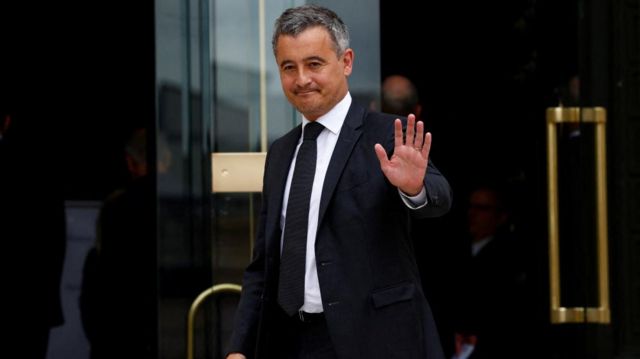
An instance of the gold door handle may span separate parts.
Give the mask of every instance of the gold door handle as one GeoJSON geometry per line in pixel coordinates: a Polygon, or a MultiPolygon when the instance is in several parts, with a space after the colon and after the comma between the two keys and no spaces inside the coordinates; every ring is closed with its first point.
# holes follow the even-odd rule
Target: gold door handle
{"type": "Polygon", "coordinates": [[[605,130],[606,120],[606,110],[601,107],[586,108],[570,107],[547,108],[546,115],[547,122],[548,190],[548,205],[549,249],[551,322],[555,324],[566,323],[580,323],[585,322],[606,324],[610,323],[610,314],[608,264],[607,200],[605,130]],[[558,187],[557,136],[556,128],[558,124],[569,122],[586,122],[595,124],[596,168],[597,236],[598,295],[599,301],[598,307],[562,307],[560,295],[559,222],[558,187]]]}
{"type": "Polygon", "coordinates": [[[187,359],[194,359],[194,334],[195,316],[200,306],[208,297],[217,295],[223,293],[232,293],[241,294],[241,285],[226,283],[224,284],[219,284],[207,289],[198,295],[191,305],[188,315],[187,336],[187,359]]]}

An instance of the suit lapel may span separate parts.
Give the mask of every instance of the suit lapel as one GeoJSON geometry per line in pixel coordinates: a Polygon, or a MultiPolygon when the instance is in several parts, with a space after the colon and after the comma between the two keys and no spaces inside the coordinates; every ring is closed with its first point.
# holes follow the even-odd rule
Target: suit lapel
{"type": "MultiPolygon", "coordinates": [[[[280,226],[279,225],[285,186],[292,159],[301,134],[302,125],[299,125],[283,137],[277,145],[275,143],[272,149],[273,153],[269,156],[273,182],[268,184],[271,186],[268,194],[269,202],[268,216],[266,220],[266,232],[267,238],[271,238],[273,233],[279,233],[280,226]]],[[[278,241],[280,236],[275,236],[278,241]]]]}
{"type": "Polygon", "coordinates": [[[333,194],[339,179],[350,157],[352,151],[359,138],[362,133],[361,127],[364,119],[364,108],[352,103],[346,117],[328,167],[323,186],[319,211],[318,226],[322,223],[323,218],[331,198],[333,194]]]}

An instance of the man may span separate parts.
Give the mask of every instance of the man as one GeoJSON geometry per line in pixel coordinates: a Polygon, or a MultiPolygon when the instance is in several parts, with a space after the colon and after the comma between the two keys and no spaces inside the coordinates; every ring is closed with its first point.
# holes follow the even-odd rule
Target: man
{"type": "MultiPolygon", "coordinates": [[[[25,105],[8,102],[0,104],[1,135],[0,146],[0,224],[4,258],[1,269],[5,275],[2,286],[6,308],[3,317],[3,324],[7,330],[0,352],[0,357],[10,357],[18,353],[21,358],[43,359],[47,357],[51,329],[64,324],[64,315],[61,300],[61,285],[66,249],[66,225],[64,200],[61,192],[62,184],[58,175],[58,162],[46,159],[60,158],[52,141],[53,130],[50,123],[38,123],[39,113],[25,105]],[[39,160],[43,157],[42,148],[48,148],[45,160],[39,160]]],[[[0,103],[7,98],[0,95],[0,103]]]]}
{"type": "Polygon", "coordinates": [[[455,359],[507,358],[513,357],[524,358],[535,357],[527,344],[532,342],[528,333],[532,323],[530,313],[523,313],[517,316],[512,315],[522,308],[533,308],[532,304],[527,301],[527,275],[522,245],[515,236],[511,228],[511,213],[503,190],[495,185],[482,184],[475,188],[469,196],[467,217],[469,242],[463,257],[464,263],[455,286],[461,292],[454,296],[461,301],[458,306],[455,341],[456,351],[455,359]]]}
{"type": "Polygon", "coordinates": [[[143,127],[133,130],[126,143],[124,157],[131,180],[122,188],[114,191],[105,200],[101,208],[97,224],[97,238],[96,243],[87,254],[84,264],[81,291],[79,301],[82,324],[91,346],[90,359],[114,358],[124,355],[141,359],[155,357],[155,320],[156,315],[155,268],[154,234],[151,230],[154,226],[154,213],[150,205],[154,201],[152,189],[152,178],[148,175],[147,156],[147,132],[143,127]]]}
{"type": "Polygon", "coordinates": [[[419,101],[417,90],[413,83],[406,76],[396,75],[393,75],[386,77],[382,84],[382,91],[381,95],[382,99],[381,108],[382,112],[403,116],[407,116],[410,114],[414,114],[418,120],[420,119],[422,107],[419,101]]]}
{"type": "Polygon", "coordinates": [[[430,309],[424,297],[411,247],[408,225],[412,216],[440,216],[450,208],[450,189],[446,180],[428,160],[431,137],[413,115],[407,119],[406,142],[403,136],[402,121],[389,115],[370,112],[352,102],[346,78],[351,74],[354,57],[346,27],[333,11],[318,6],[306,5],[286,10],[276,22],[272,43],[284,93],[292,104],[303,116],[302,124],[274,142],[267,156],[260,223],[253,260],[245,272],[242,295],[237,312],[228,358],[442,358],[442,352],[430,309]],[[305,195],[299,193],[305,182],[299,174],[305,174],[312,184],[305,195]],[[321,130],[315,141],[307,132],[321,130]],[[310,174],[306,172],[308,162],[315,162],[310,174]],[[302,231],[302,246],[297,240],[302,231]],[[307,158],[310,149],[317,152],[307,158]]]}

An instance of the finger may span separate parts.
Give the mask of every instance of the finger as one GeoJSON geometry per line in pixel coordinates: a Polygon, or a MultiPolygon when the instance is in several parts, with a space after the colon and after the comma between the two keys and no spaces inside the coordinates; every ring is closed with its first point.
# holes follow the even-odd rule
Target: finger
{"type": "Polygon", "coordinates": [[[394,137],[395,147],[397,147],[402,146],[403,142],[403,137],[402,124],[400,119],[396,119],[394,123],[394,137]]]}
{"type": "Polygon", "coordinates": [[[423,149],[422,147],[421,153],[423,157],[423,158],[428,159],[429,154],[432,141],[432,136],[430,132],[427,132],[425,135],[423,149]]]}
{"type": "Polygon", "coordinates": [[[380,163],[381,168],[385,168],[388,164],[390,162],[389,160],[386,152],[382,145],[378,144],[377,143],[374,147],[375,152],[378,159],[380,163]]]}
{"type": "Polygon", "coordinates": [[[415,127],[415,115],[411,114],[410,113],[407,120],[406,137],[405,144],[410,146],[414,146],[414,137],[415,131],[414,133],[415,127]]]}
{"type": "Polygon", "coordinates": [[[416,126],[415,147],[415,148],[419,150],[423,149],[424,131],[424,124],[422,121],[418,121],[416,126]]]}

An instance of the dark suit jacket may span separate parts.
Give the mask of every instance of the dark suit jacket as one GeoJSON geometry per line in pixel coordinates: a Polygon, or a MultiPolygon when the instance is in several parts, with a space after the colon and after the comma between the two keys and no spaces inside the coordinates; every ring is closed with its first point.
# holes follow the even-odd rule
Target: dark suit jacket
{"type": "Polygon", "coordinates": [[[533,326],[532,310],[523,310],[523,308],[534,308],[534,304],[527,292],[527,282],[526,259],[520,239],[504,228],[496,232],[493,239],[480,250],[474,258],[470,254],[470,241],[465,250],[468,256],[463,275],[457,281],[457,288],[462,291],[454,296],[462,301],[458,306],[457,331],[461,333],[476,334],[478,342],[470,359],[494,359],[518,357],[523,359],[536,357],[535,346],[530,330],[533,326]]]}
{"type": "Polygon", "coordinates": [[[59,172],[60,162],[56,146],[51,143],[54,131],[48,126],[38,126],[35,115],[26,111],[18,114],[7,134],[0,142],[0,233],[4,254],[0,269],[3,274],[2,287],[4,302],[3,323],[9,330],[0,349],[0,357],[10,357],[17,350],[23,358],[46,358],[50,329],[63,324],[64,320],[61,302],[61,284],[66,248],[66,233],[65,208],[59,172]],[[47,149],[46,160],[41,160],[43,147],[47,149]]]}
{"type": "MultiPolygon", "coordinates": [[[[444,358],[430,308],[423,294],[411,244],[409,228],[411,216],[441,216],[449,210],[451,201],[450,188],[447,181],[430,162],[424,183],[427,193],[428,205],[418,210],[410,210],[402,201],[396,187],[390,184],[382,172],[373,146],[380,142],[390,154],[394,147],[394,116],[370,112],[352,103],[343,125],[326,175],[321,197],[315,253],[324,311],[332,340],[339,358],[444,358]]],[[[245,272],[242,297],[238,308],[229,352],[243,352],[250,358],[272,358],[274,347],[288,344],[279,341],[277,291],[281,233],[280,216],[288,171],[301,133],[301,125],[273,143],[267,156],[263,192],[263,204],[253,260],[245,272]]]]}
{"type": "Polygon", "coordinates": [[[157,296],[155,289],[155,254],[154,213],[150,204],[154,202],[152,177],[144,176],[134,180],[123,189],[113,193],[105,200],[101,209],[98,224],[98,232],[99,250],[95,247],[88,252],[84,265],[81,292],[79,300],[82,324],[91,345],[91,359],[114,358],[124,356],[141,359],[157,357],[155,337],[157,309],[155,305],[157,296]]]}

